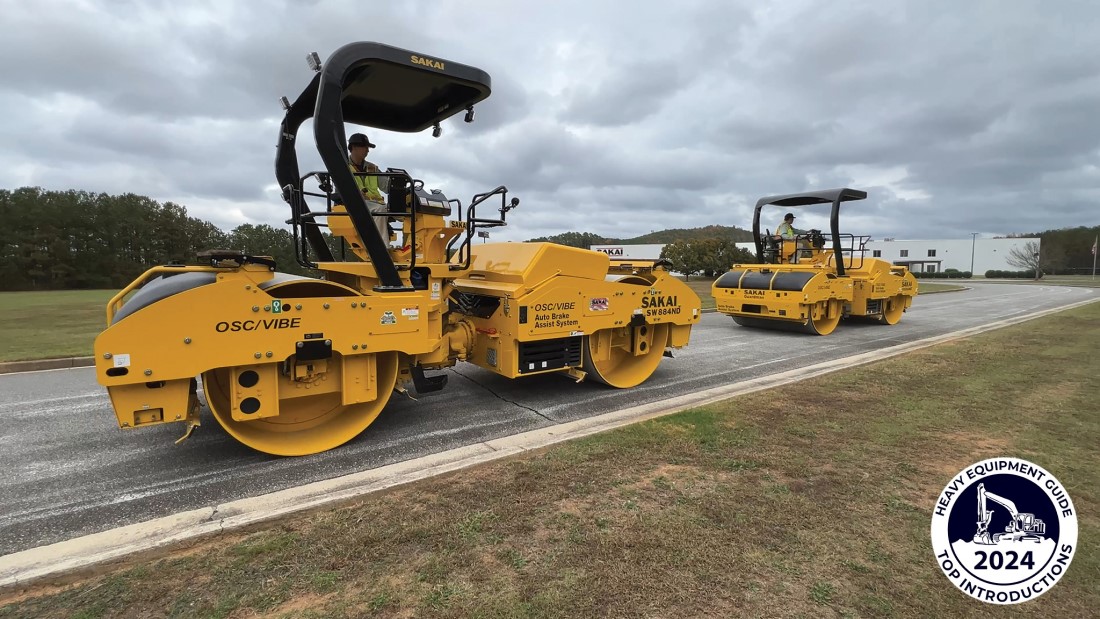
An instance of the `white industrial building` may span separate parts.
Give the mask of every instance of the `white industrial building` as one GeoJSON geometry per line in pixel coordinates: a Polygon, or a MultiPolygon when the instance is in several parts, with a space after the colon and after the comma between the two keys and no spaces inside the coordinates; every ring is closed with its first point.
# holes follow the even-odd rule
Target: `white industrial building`
{"type": "MultiPolygon", "coordinates": [[[[963,239],[909,240],[871,240],[866,245],[866,257],[880,258],[897,265],[905,265],[913,272],[941,272],[947,269],[956,269],[960,271],[971,271],[977,276],[981,276],[988,270],[1022,270],[1006,261],[1012,248],[1025,249],[1027,243],[1032,242],[1039,244],[1040,238],[970,238],[963,239]]],[[[658,259],[664,244],[621,245],[593,245],[591,249],[609,254],[612,258],[635,259],[658,259]]],[[[737,246],[755,252],[754,243],[737,243],[737,246]]]]}
{"type": "Polygon", "coordinates": [[[1016,248],[1024,252],[1027,243],[1032,242],[1039,246],[1040,238],[985,238],[952,240],[893,240],[871,241],[867,243],[868,257],[881,258],[897,265],[905,265],[913,272],[941,272],[947,269],[956,269],[960,271],[970,271],[979,276],[990,270],[1023,270],[1008,263],[1009,253],[1016,248]]]}

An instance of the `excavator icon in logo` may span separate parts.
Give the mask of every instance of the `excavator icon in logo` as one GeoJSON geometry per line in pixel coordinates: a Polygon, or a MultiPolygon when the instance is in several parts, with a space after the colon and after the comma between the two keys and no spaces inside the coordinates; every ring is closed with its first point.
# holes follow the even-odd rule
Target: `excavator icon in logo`
{"type": "Polygon", "coordinates": [[[1041,542],[1046,533],[1046,526],[1042,519],[1036,517],[1031,513],[1020,513],[1012,501],[993,493],[986,491],[984,483],[978,485],[977,491],[978,497],[977,509],[979,519],[977,523],[978,527],[973,539],[974,544],[997,545],[1003,542],[1041,542]],[[994,511],[988,508],[987,501],[992,501],[1001,505],[1007,510],[1011,518],[1003,533],[989,533],[988,528],[994,511]]]}

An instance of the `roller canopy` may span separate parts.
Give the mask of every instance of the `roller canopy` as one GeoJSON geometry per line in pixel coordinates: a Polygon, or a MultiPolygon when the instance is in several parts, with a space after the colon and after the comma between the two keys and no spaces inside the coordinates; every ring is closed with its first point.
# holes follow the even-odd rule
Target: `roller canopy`
{"type": "Polygon", "coordinates": [[[488,97],[490,93],[490,75],[477,68],[377,43],[364,42],[345,45],[334,52],[323,67],[324,82],[340,84],[342,115],[345,122],[397,132],[419,132],[488,97]]]}
{"type": "Polygon", "coordinates": [[[762,237],[760,231],[760,218],[762,208],[767,205],[774,205],[784,207],[790,207],[823,204],[831,204],[830,229],[836,262],[837,276],[845,276],[840,239],[839,226],[839,207],[842,202],[866,199],[867,192],[848,188],[840,188],[810,192],[773,196],[760,198],[755,206],[753,220],[753,231],[757,258],[759,262],[764,262],[762,237]]]}
{"type": "MultiPolygon", "coordinates": [[[[300,173],[295,145],[298,131],[302,123],[313,116],[316,147],[337,192],[342,196],[350,219],[364,243],[381,281],[380,290],[405,290],[382,237],[372,222],[369,210],[349,169],[344,122],[391,131],[411,133],[426,129],[488,97],[491,91],[489,75],[480,69],[435,57],[372,42],[356,42],[339,47],[322,65],[301,94],[288,106],[281,126],[276,158],[276,175],[286,200],[299,218],[307,218],[309,210],[301,193],[292,190],[300,185],[300,173]]],[[[320,231],[313,225],[306,229],[307,240],[321,261],[332,261],[333,257],[320,231]]]]}
{"type": "Polygon", "coordinates": [[[759,199],[756,206],[757,210],[766,204],[788,207],[831,203],[865,199],[868,195],[864,191],[847,188],[839,188],[819,191],[766,197],[759,199]]]}

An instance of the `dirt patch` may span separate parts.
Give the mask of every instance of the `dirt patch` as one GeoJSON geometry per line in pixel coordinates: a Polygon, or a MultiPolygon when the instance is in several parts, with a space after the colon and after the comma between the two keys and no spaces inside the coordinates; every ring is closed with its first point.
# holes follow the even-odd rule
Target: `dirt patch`
{"type": "Polygon", "coordinates": [[[256,611],[250,611],[252,614],[242,615],[231,615],[231,617],[239,617],[239,619],[264,616],[265,617],[300,614],[306,611],[316,611],[325,607],[328,601],[334,598],[332,594],[321,595],[310,593],[303,593],[294,597],[294,598],[271,610],[262,614],[256,611]]]}

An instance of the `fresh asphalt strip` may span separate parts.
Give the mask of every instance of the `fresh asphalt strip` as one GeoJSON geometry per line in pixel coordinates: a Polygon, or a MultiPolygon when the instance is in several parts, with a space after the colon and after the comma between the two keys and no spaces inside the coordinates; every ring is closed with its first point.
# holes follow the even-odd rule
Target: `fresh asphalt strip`
{"type": "Polygon", "coordinates": [[[483,442],[373,469],[206,508],[197,509],[93,534],[0,557],[0,587],[18,585],[202,536],[273,519],[536,449],[742,395],[777,387],[1016,324],[1098,301],[1090,300],[998,321],[945,334],[672,398],[483,442]]]}

